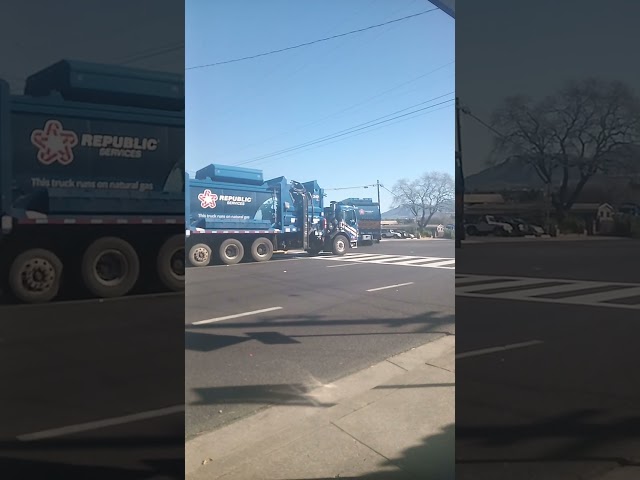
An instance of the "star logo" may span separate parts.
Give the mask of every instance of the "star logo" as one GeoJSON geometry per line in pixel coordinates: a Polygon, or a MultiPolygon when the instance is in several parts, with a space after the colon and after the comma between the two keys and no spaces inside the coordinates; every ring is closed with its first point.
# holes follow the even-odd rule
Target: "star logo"
{"type": "Polygon", "coordinates": [[[201,202],[201,208],[216,208],[216,202],[218,199],[218,195],[214,194],[209,189],[205,189],[204,192],[198,195],[198,198],[201,202]]]}
{"type": "Polygon", "coordinates": [[[366,213],[364,209],[360,209],[359,212],[360,215],[364,215],[366,213]]]}
{"type": "Polygon", "coordinates": [[[63,165],[68,165],[73,161],[74,157],[72,148],[78,144],[78,138],[74,131],[65,130],[60,122],[56,120],[48,120],[42,130],[38,129],[34,130],[31,135],[31,141],[34,146],[38,148],[37,158],[43,165],[49,165],[57,162],[63,165]]]}

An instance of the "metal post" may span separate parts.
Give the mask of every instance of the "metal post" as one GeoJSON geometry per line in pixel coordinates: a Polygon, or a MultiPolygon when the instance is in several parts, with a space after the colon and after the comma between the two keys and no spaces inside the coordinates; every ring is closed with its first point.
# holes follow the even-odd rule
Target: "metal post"
{"type": "Polygon", "coordinates": [[[380,207],[380,183],[378,179],[377,181],[377,200],[380,207]]]}
{"type": "Polygon", "coordinates": [[[455,182],[456,186],[455,191],[456,199],[455,244],[455,248],[461,248],[461,242],[464,237],[464,179],[462,159],[461,137],[460,112],[459,98],[456,97],[455,107],[456,117],[456,152],[455,159],[456,163],[455,182]]]}

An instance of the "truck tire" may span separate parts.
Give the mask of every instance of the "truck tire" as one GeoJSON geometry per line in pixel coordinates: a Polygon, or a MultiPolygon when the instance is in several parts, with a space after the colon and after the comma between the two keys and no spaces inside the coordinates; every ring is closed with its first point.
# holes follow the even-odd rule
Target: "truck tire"
{"type": "Polygon", "coordinates": [[[201,267],[208,266],[211,261],[212,256],[212,252],[211,248],[207,245],[203,243],[199,243],[192,246],[189,251],[189,262],[192,266],[197,267],[201,267]]]}
{"type": "Polygon", "coordinates": [[[96,240],[88,247],[83,256],[81,268],[82,277],[85,285],[92,294],[103,298],[123,296],[130,292],[138,280],[140,269],[140,264],[138,256],[135,250],[128,242],[116,237],[104,237],[96,240]]]}
{"type": "Polygon", "coordinates": [[[343,235],[338,235],[333,239],[332,246],[332,252],[334,255],[343,256],[347,251],[349,247],[349,242],[347,238],[343,235]]]}
{"type": "Polygon", "coordinates": [[[219,253],[220,257],[223,263],[227,265],[231,265],[239,263],[242,259],[244,255],[244,248],[241,242],[235,239],[227,239],[220,244],[219,253]]]}
{"type": "Polygon", "coordinates": [[[9,287],[12,294],[19,300],[26,303],[43,303],[51,301],[57,296],[60,287],[63,265],[59,258],[51,251],[43,249],[30,249],[18,255],[12,262],[9,273],[9,287]]]}
{"type": "Polygon", "coordinates": [[[264,237],[260,237],[254,241],[251,247],[251,254],[254,261],[259,262],[269,261],[272,257],[274,248],[272,243],[269,239],[264,237]]]}
{"type": "Polygon", "coordinates": [[[162,284],[171,291],[180,291],[184,290],[185,280],[185,272],[184,235],[176,235],[167,239],[158,252],[157,263],[157,274],[162,284]]]}

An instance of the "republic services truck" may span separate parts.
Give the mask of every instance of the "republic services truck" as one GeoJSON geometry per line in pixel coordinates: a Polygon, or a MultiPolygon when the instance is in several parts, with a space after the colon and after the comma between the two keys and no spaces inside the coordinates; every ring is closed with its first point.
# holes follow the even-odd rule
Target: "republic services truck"
{"type": "Polygon", "coordinates": [[[349,249],[358,247],[358,220],[356,207],[331,202],[329,206],[324,207],[324,192],[315,181],[301,183],[280,177],[265,181],[261,170],[212,164],[197,171],[194,179],[187,175],[186,216],[186,250],[189,263],[194,266],[205,266],[216,260],[227,265],[237,264],[244,259],[260,262],[270,260],[274,252],[300,248],[313,256],[326,251],[336,255],[344,255],[349,249]]]}
{"type": "Polygon", "coordinates": [[[135,69],[70,61],[61,61],[28,77],[23,95],[11,95],[8,83],[0,79],[0,288],[24,303],[51,301],[66,287],[80,287],[94,297],[116,297],[126,295],[138,285],[157,285],[176,292],[184,289],[184,84],[182,76],[135,69]]]}
{"type": "Polygon", "coordinates": [[[352,205],[357,207],[358,213],[359,239],[361,245],[373,245],[374,242],[379,243],[381,239],[381,215],[379,203],[375,202],[370,198],[348,198],[338,203],[345,205],[352,205]]]}

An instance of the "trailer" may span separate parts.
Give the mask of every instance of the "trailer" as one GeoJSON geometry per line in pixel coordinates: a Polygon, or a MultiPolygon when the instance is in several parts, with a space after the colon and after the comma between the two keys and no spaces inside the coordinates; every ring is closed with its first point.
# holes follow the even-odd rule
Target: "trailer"
{"type": "Polygon", "coordinates": [[[315,181],[301,183],[280,177],[265,181],[261,170],[212,164],[197,171],[194,179],[187,175],[186,216],[186,249],[189,262],[192,266],[206,266],[215,260],[227,265],[237,264],[244,259],[260,262],[271,260],[274,252],[301,249],[312,255],[328,252],[337,255],[343,255],[351,248],[355,249],[358,245],[358,221],[356,207],[331,202],[330,206],[324,207],[324,192],[315,181]]]}
{"type": "Polygon", "coordinates": [[[116,297],[128,294],[139,284],[157,284],[162,289],[177,291],[184,290],[184,87],[182,76],[106,65],[63,60],[27,78],[23,95],[11,95],[8,83],[0,79],[0,206],[1,222],[0,245],[0,288],[23,303],[50,302],[63,290],[82,288],[93,297],[116,297]]]}
{"type": "Polygon", "coordinates": [[[381,214],[379,203],[375,202],[370,198],[349,198],[338,202],[343,205],[352,205],[357,207],[358,213],[359,236],[359,240],[362,245],[372,245],[380,242],[382,237],[381,214]]]}

